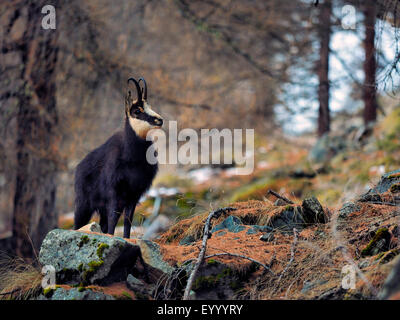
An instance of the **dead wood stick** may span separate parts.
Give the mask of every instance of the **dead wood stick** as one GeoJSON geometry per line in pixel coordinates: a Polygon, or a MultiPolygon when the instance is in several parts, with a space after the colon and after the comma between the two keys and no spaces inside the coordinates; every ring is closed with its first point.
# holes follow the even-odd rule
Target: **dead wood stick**
{"type": "Polygon", "coordinates": [[[214,211],[209,214],[207,218],[205,223],[203,235],[202,246],[200,252],[193,270],[192,271],[188,280],[184,293],[183,300],[189,300],[189,297],[191,289],[193,285],[194,280],[198,270],[204,258],[208,237],[209,239],[210,229],[209,231],[211,220],[214,218],[218,218],[223,212],[236,210],[236,208],[227,207],[225,208],[221,208],[214,211]]]}
{"type": "Polygon", "coordinates": [[[238,254],[228,253],[217,253],[205,257],[204,259],[226,255],[230,256],[237,257],[249,260],[250,261],[260,265],[266,269],[268,271],[274,275],[276,274],[266,265],[256,260],[246,256],[238,254]]]}
{"type": "Polygon", "coordinates": [[[398,203],[388,202],[372,201],[368,201],[368,203],[380,205],[396,206],[400,206],[399,205],[398,203]]]}
{"type": "Polygon", "coordinates": [[[269,189],[267,193],[267,194],[271,194],[280,199],[290,204],[294,204],[294,202],[287,198],[270,189],[269,189]]]}

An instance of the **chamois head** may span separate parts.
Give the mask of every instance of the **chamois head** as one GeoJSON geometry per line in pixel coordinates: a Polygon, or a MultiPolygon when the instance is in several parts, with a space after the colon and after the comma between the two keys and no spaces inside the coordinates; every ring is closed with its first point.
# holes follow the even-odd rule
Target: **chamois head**
{"type": "Polygon", "coordinates": [[[161,116],[152,110],[151,106],[147,103],[147,86],[146,81],[141,77],[138,82],[133,78],[129,78],[127,91],[125,99],[125,113],[131,127],[135,132],[138,136],[145,139],[147,134],[150,129],[159,128],[163,125],[163,120],[161,116]],[[137,99],[134,99],[134,90],[137,94],[137,99]],[[143,82],[143,88],[140,87],[140,82],[143,82]]]}

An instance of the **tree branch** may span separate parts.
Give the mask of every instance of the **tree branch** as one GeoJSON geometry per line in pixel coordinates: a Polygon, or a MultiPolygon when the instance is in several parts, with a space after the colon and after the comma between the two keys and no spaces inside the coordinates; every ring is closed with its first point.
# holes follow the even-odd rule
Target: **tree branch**
{"type": "Polygon", "coordinates": [[[189,297],[192,286],[198,270],[201,264],[204,259],[205,251],[206,251],[207,241],[210,235],[210,229],[209,231],[211,220],[214,218],[218,218],[222,213],[236,210],[236,208],[227,207],[225,208],[221,208],[214,211],[210,213],[206,220],[204,230],[201,250],[197,259],[197,261],[194,268],[191,273],[187,283],[187,285],[184,292],[183,300],[189,300],[189,297]]]}
{"type": "Polygon", "coordinates": [[[269,189],[267,193],[267,194],[271,194],[280,199],[290,204],[294,204],[294,202],[287,198],[270,189],[269,189]]]}

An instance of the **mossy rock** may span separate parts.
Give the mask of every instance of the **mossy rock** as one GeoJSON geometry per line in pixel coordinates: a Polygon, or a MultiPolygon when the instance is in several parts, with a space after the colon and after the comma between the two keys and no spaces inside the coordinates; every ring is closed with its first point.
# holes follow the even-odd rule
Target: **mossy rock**
{"type": "Polygon", "coordinates": [[[389,249],[389,245],[391,236],[390,233],[387,228],[382,228],[378,230],[377,231],[366,247],[361,251],[361,255],[362,257],[371,256],[377,255],[378,253],[386,251],[389,249]]]}
{"type": "Polygon", "coordinates": [[[69,289],[63,288],[57,288],[53,290],[51,296],[42,294],[36,299],[41,300],[115,300],[115,297],[102,293],[104,292],[95,291],[88,289],[83,290],[80,286],[79,288],[73,288],[69,289]]]}
{"type": "Polygon", "coordinates": [[[55,229],[47,234],[42,244],[39,255],[39,260],[42,265],[52,265],[55,269],[57,283],[73,285],[76,284],[101,284],[116,278],[121,274],[122,279],[126,278],[126,270],[132,268],[130,264],[135,263],[139,247],[119,237],[115,237],[69,230],[55,229]]]}
{"type": "Polygon", "coordinates": [[[399,193],[400,191],[400,183],[397,183],[393,185],[390,187],[390,192],[393,193],[399,193]]]}
{"type": "Polygon", "coordinates": [[[381,194],[389,191],[393,193],[397,193],[400,186],[400,169],[385,174],[383,175],[377,185],[366,193],[361,196],[358,201],[364,202],[371,201],[381,201],[380,193],[381,194]]]}
{"type": "Polygon", "coordinates": [[[192,290],[196,293],[196,299],[202,300],[203,299],[232,299],[236,291],[242,287],[242,278],[238,271],[233,270],[231,267],[214,259],[209,259],[206,263],[201,266],[193,284],[192,290]]]}
{"type": "Polygon", "coordinates": [[[51,297],[53,294],[55,290],[55,288],[47,287],[49,288],[44,288],[43,291],[43,295],[47,298],[51,298],[51,297]]]}
{"type": "Polygon", "coordinates": [[[384,253],[382,253],[382,255],[379,259],[379,264],[383,264],[387,263],[391,261],[397,256],[400,254],[400,249],[396,248],[384,253]]]}
{"type": "Polygon", "coordinates": [[[241,231],[245,230],[245,226],[244,226],[239,218],[233,215],[229,216],[225,219],[219,224],[214,227],[211,232],[212,233],[225,229],[230,232],[237,233],[241,231]]]}

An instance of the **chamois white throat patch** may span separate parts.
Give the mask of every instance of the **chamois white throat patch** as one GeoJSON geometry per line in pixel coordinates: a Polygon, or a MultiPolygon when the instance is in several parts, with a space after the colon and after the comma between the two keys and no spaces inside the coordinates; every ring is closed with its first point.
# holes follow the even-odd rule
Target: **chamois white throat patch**
{"type": "MultiPolygon", "coordinates": [[[[129,115],[128,114],[129,119],[129,123],[131,127],[135,132],[138,136],[144,139],[146,138],[147,134],[150,130],[155,128],[159,128],[159,126],[157,126],[153,125],[146,121],[140,119],[134,118],[129,115]]],[[[156,117],[162,119],[162,117],[151,109],[151,107],[145,100],[143,106],[144,112],[145,113],[151,116],[156,117]]]]}

